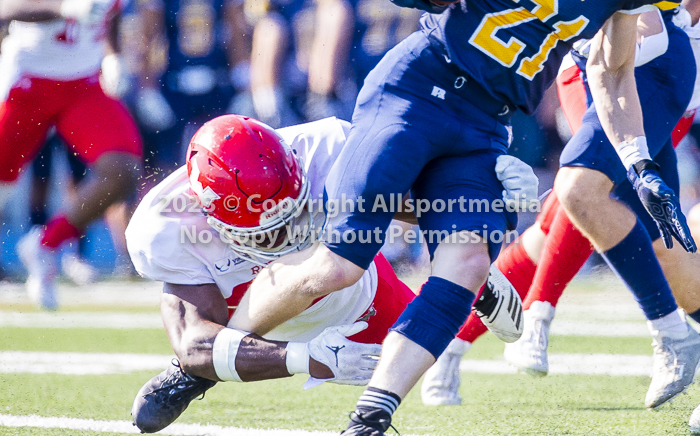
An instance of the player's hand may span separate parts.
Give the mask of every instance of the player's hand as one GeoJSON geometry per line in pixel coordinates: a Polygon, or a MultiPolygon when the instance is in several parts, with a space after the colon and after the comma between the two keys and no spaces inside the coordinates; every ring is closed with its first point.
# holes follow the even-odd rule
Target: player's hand
{"type": "Polygon", "coordinates": [[[354,342],[346,338],[365,330],[368,326],[367,322],[358,322],[353,324],[329,327],[308,343],[309,357],[328,367],[335,377],[328,379],[317,379],[311,376],[305,384],[303,388],[308,389],[327,381],[340,384],[357,385],[366,385],[369,381],[377,364],[381,348],[380,344],[366,344],[354,342]]]}
{"type": "Polygon", "coordinates": [[[148,129],[152,131],[159,131],[166,130],[174,125],[176,121],[175,114],[162,93],[155,89],[151,88],[143,88],[137,95],[135,107],[135,114],[139,121],[148,129]]]}
{"type": "Polygon", "coordinates": [[[429,0],[391,0],[391,2],[401,7],[413,8],[423,10],[430,13],[441,13],[448,8],[449,4],[438,4],[433,2],[429,0]]]}
{"type": "Polygon", "coordinates": [[[513,211],[527,210],[528,206],[533,202],[537,201],[538,188],[539,182],[537,177],[531,167],[514,156],[506,155],[502,155],[497,158],[497,162],[495,168],[497,178],[502,184],[505,190],[503,192],[503,199],[508,210],[513,211]]]}
{"type": "Polygon", "coordinates": [[[101,68],[100,83],[102,88],[105,93],[115,98],[121,98],[126,94],[129,89],[130,85],[121,56],[114,54],[109,54],[104,57],[102,61],[101,68]]]}
{"type": "Polygon", "coordinates": [[[632,183],[643,205],[650,214],[658,226],[666,248],[673,248],[673,237],[682,245],[685,250],[692,253],[696,252],[697,248],[683,214],[677,197],[673,190],[668,187],[659,175],[656,169],[648,168],[656,164],[647,160],[650,165],[638,172],[634,167],[640,168],[645,165],[640,166],[639,163],[628,170],[628,178],[632,183]]]}

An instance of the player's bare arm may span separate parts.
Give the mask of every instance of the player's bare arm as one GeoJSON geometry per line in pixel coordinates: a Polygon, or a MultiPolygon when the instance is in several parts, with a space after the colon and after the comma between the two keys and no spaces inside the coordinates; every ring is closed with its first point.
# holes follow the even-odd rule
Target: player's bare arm
{"type": "MultiPolygon", "coordinates": [[[[227,304],[217,286],[213,284],[195,285],[181,285],[165,283],[161,300],[161,312],[168,336],[182,367],[187,373],[218,381],[222,380],[216,374],[213,362],[213,346],[217,335],[224,329],[227,322],[227,304]]],[[[242,381],[248,382],[286,377],[291,376],[287,368],[287,342],[273,341],[266,340],[257,335],[245,334],[239,346],[235,361],[235,368],[242,381]]],[[[334,378],[333,374],[329,368],[310,357],[308,362],[310,375],[319,379],[334,378]]]]}
{"type": "Polygon", "coordinates": [[[5,20],[16,20],[28,22],[37,22],[57,19],[61,17],[61,7],[62,1],[58,0],[2,0],[0,3],[0,19],[5,20]]]}
{"type": "Polygon", "coordinates": [[[624,141],[632,141],[636,138],[644,135],[642,112],[637,92],[634,71],[637,20],[638,16],[616,12],[592,40],[587,69],[591,93],[604,129],[612,144],[616,147],[624,141]]]}
{"type": "Polygon", "coordinates": [[[602,127],[608,138],[615,148],[640,199],[660,229],[663,240],[667,248],[672,248],[674,237],[688,252],[695,252],[697,248],[680,207],[677,196],[658,175],[659,166],[651,159],[644,132],[642,111],[636,88],[636,81],[634,76],[637,16],[616,12],[605,24],[592,41],[591,50],[587,66],[589,83],[592,95],[602,127]]]}
{"type": "Polygon", "coordinates": [[[303,312],[316,299],[352,285],[358,281],[364,272],[361,268],[333,253],[323,244],[317,243],[307,250],[290,254],[274,262],[260,272],[241,301],[230,322],[236,328],[257,333],[263,335],[276,326],[303,312]]]}
{"type": "Polygon", "coordinates": [[[346,0],[322,0],[317,2],[318,8],[316,15],[316,34],[311,49],[309,71],[309,89],[313,92],[320,95],[329,95],[334,92],[337,85],[348,67],[347,63],[348,55],[354,29],[354,18],[351,5],[346,0]]]}
{"type": "Polygon", "coordinates": [[[213,284],[195,285],[181,285],[165,283],[161,299],[161,312],[165,327],[172,346],[185,372],[218,381],[212,363],[212,347],[215,336],[224,328],[227,321],[227,312],[226,303],[218,288],[213,284]]]}
{"type": "Polygon", "coordinates": [[[139,57],[140,61],[138,67],[138,78],[140,86],[152,88],[156,87],[158,75],[161,73],[162,67],[154,55],[156,49],[163,46],[164,20],[165,22],[163,7],[160,1],[154,0],[139,4],[139,13],[142,25],[140,27],[138,36],[141,40],[139,57]]]}

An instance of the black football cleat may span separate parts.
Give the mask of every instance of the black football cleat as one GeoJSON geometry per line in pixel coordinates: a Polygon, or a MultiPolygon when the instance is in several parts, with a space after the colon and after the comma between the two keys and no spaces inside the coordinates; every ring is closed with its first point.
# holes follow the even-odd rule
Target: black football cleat
{"type": "Polygon", "coordinates": [[[383,409],[376,409],[359,413],[355,411],[350,413],[350,422],[346,430],[340,433],[344,436],[384,436],[387,429],[392,428],[398,435],[398,431],[391,425],[391,415],[383,409]]]}
{"type": "Polygon", "coordinates": [[[183,372],[177,359],[173,359],[171,366],[147,382],[139,391],[134,401],[131,413],[134,425],[143,433],[153,433],[161,430],[169,425],[179,417],[193,400],[200,396],[203,398],[205,392],[216,384],[217,382],[204,378],[187,374],[183,372]]]}

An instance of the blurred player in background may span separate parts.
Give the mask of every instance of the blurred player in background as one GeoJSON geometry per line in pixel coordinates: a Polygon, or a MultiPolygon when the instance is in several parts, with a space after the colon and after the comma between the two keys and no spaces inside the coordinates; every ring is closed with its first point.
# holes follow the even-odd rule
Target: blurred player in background
{"type": "Polygon", "coordinates": [[[253,30],[253,36],[250,66],[250,94],[242,97],[232,109],[237,113],[250,114],[272,127],[282,127],[298,123],[303,117],[300,110],[299,104],[306,91],[306,67],[313,42],[315,20],[313,7],[309,7],[304,0],[245,0],[246,19],[253,30]],[[247,101],[250,107],[241,106],[247,101]]]}
{"type": "Polygon", "coordinates": [[[11,20],[8,36],[3,41],[0,68],[2,100],[0,112],[0,200],[6,200],[23,168],[38,152],[50,128],[54,126],[72,152],[89,166],[92,176],[78,187],[76,200],[67,202],[59,213],[50,220],[44,228],[35,228],[18,243],[18,252],[29,273],[27,288],[31,299],[41,307],[47,309],[57,309],[56,283],[57,267],[56,250],[65,242],[78,237],[88,223],[102,214],[109,205],[124,199],[134,191],[141,161],[141,143],[135,123],[121,103],[105,95],[99,83],[99,72],[111,28],[122,5],[118,0],[78,0],[31,2],[15,0],[3,0],[0,4],[0,19],[11,20]]]}
{"type": "Polygon", "coordinates": [[[157,182],[174,170],[184,158],[184,149],[191,136],[204,121],[226,113],[235,93],[234,84],[247,81],[247,69],[250,53],[250,33],[244,17],[244,6],[240,0],[143,0],[138,3],[142,31],[141,56],[134,106],[135,114],[142,128],[146,145],[146,169],[157,182]]]}
{"type": "MultiPolygon", "coordinates": [[[[55,160],[60,149],[66,148],[64,143],[54,132],[49,134],[49,137],[39,154],[32,162],[31,167],[30,222],[31,227],[46,225],[48,218],[47,212],[50,184],[53,179],[57,178],[55,160]]],[[[81,285],[87,284],[96,280],[98,273],[81,255],[85,245],[85,240],[82,235],[63,248],[60,262],[63,273],[75,283],[81,285]]],[[[69,198],[75,196],[75,190],[86,175],[87,167],[74,154],[65,153],[70,179],[67,183],[63,183],[69,198]]]]}
{"type": "Polygon", "coordinates": [[[387,1],[359,0],[352,0],[356,23],[351,52],[352,67],[355,74],[358,90],[362,85],[365,78],[387,52],[397,44],[419,28],[419,19],[423,12],[416,9],[403,8],[387,1]]]}
{"type": "MultiPolygon", "coordinates": [[[[193,138],[188,151],[187,167],[182,167],[148,193],[134,215],[127,231],[130,254],[138,271],[145,276],[165,283],[160,307],[170,341],[180,361],[147,383],[138,394],[131,413],[141,431],[154,432],[168,425],[182,413],[190,402],[219,381],[256,381],[302,373],[347,384],[366,384],[377,361],[364,358],[362,354],[376,355],[380,347],[355,344],[336,332],[342,332],[353,341],[368,344],[380,344],[395,320],[415,294],[397,278],[384,256],[378,255],[362,278],[342,291],[306,297],[306,311],[260,335],[264,338],[239,329],[238,319],[247,317],[235,309],[247,299],[247,288],[267,263],[310,246],[318,237],[326,213],[320,207],[325,177],[345,143],[350,123],[331,118],[275,131],[253,119],[231,115],[208,121],[193,138]],[[367,322],[368,328],[361,332],[347,327],[357,321],[367,322]]],[[[480,307],[494,321],[490,326],[512,341],[520,333],[501,300],[518,296],[506,281],[494,277],[480,307]]],[[[511,170],[527,166],[519,161],[511,170]]],[[[536,182],[533,174],[527,181],[536,182]]]]}
{"type": "Polygon", "coordinates": [[[356,59],[351,60],[351,46],[356,25],[351,2],[347,0],[317,0],[313,27],[314,31],[313,40],[310,47],[306,69],[308,78],[308,87],[304,104],[304,114],[307,121],[312,121],[332,116],[346,120],[350,119],[358,88],[354,84],[351,72],[353,67],[358,63],[356,59]]]}
{"type": "Polygon", "coordinates": [[[333,115],[343,119],[350,119],[358,90],[369,72],[379,62],[386,52],[418,28],[420,11],[399,7],[387,1],[361,0],[324,0],[316,2],[313,42],[308,57],[308,88],[304,113],[308,122],[333,115]]]}

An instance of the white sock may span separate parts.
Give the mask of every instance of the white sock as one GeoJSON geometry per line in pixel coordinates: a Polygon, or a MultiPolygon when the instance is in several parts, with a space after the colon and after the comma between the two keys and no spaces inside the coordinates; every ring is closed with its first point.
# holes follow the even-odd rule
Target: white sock
{"type": "Polygon", "coordinates": [[[667,315],[657,319],[647,321],[647,324],[652,336],[657,337],[661,336],[676,339],[684,338],[688,332],[688,325],[684,317],[679,310],[676,310],[667,315]]]}

